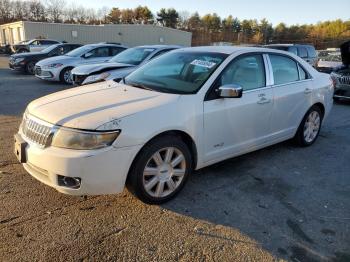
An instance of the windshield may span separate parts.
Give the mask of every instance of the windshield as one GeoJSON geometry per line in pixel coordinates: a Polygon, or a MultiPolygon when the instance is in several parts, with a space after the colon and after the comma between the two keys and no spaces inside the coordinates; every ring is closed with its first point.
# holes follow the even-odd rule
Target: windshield
{"type": "Polygon", "coordinates": [[[192,94],[197,92],[221,63],[225,60],[228,55],[227,54],[208,52],[194,52],[178,51],[165,54],[141,67],[124,79],[125,84],[133,86],[162,92],[180,94],[192,94]]]}
{"type": "Polygon", "coordinates": [[[110,59],[110,62],[123,63],[125,64],[138,65],[144,61],[149,55],[151,53],[156,49],[152,48],[131,48],[122,52],[110,59]]]}
{"type": "Polygon", "coordinates": [[[78,48],[77,48],[71,51],[66,54],[65,55],[73,57],[79,57],[81,56],[90,50],[94,48],[94,46],[83,46],[78,48]]]}
{"type": "Polygon", "coordinates": [[[46,48],[41,51],[43,53],[48,53],[53,50],[58,46],[60,45],[58,44],[54,44],[56,45],[52,45],[46,48]]]}

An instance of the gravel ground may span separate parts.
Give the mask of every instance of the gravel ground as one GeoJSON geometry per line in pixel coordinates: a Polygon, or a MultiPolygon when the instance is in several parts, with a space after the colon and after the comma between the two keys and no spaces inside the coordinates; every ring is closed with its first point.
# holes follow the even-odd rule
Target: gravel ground
{"type": "Polygon", "coordinates": [[[286,142],[202,169],[191,176],[186,186],[176,199],[162,206],[145,205],[125,190],[121,195],[100,196],[83,198],[63,195],[33,179],[16,161],[13,152],[13,135],[18,128],[21,116],[27,103],[35,98],[70,87],[41,81],[31,76],[21,74],[7,70],[7,57],[1,56],[0,62],[0,261],[224,261],[350,261],[350,103],[335,104],[332,113],[325,123],[318,140],[311,148],[297,148],[290,142],[286,142]]]}

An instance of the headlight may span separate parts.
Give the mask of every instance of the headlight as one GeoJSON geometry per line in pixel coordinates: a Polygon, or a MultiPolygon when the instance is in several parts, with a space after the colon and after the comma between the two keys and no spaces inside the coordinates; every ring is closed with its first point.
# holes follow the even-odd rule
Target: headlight
{"type": "Polygon", "coordinates": [[[83,84],[93,83],[96,82],[105,80],[106,78],[110,76],[110,73],[106,72],[98,75],[92,75],[86,78],[83,82],[83,84]]]}
{"type": "Polygon", "coordinates": [[[120,130],[108,131],[84,131],[66,128],[59,128],[55,133],[52,140],[52,146],[80,150],[85,150],[98,149],[106,147],[111,145],[119,135],[121,131],[120,130]]]}
{"type": "Polygon", "coordinates": [[[51,64],[43,66],[44,69],[58,68],[64,65],[60,63],[53,63],[55,64],[51,64]]]}
{"type": "Polygon", "coordinates": [[[17,58],[13,61],[16,63],[19,63],[23,61],[24,61],[25,58],[17,58]]]}

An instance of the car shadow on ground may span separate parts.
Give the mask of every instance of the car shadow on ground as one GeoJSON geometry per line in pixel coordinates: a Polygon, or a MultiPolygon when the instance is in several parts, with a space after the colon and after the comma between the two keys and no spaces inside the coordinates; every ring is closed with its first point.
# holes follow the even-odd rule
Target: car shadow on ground
{"type": "MultiPolygon", "coordinates": [[[[324,184],[333,185],[335,181],[326,177],[326,173],[319,174],[320,168],[317,163],[308,161],[310,152],[327,147],[324,137],[328,135],[326,131],[321,138],[311,147],[305,149],[296,147],[290,140],[252,153],[224,161],[196,172],[192,175],[184,189],[174,200],[162,206],[167,209],[188,216],[226,227],[232,230],[237,230],[255,240],[264,249],[279,258],[297,261],[321,261],[331,259],[338,261],[345,261],[350,258],[350,254],[336,250],[346,247],[344,243],[339,245],[342,239],[334,240],[342,234],[337,221],[326,221],[321,215],[324,208],[323,204],[330,201],[327,196],[331,190],[324,184]],[[305,161],[297,161],[302,157],[305,161]],[[310,185],[315,186],[310,190],[310,185]],[[312,192],[313,196],[308,195],[312,192]]],[[[226,238],[224,234],[199,229],[197,233],[204,237],[215,238],[234,244],[234,239],[226,238]]],[[[336,216],[345,216],[347,211],[335,211],[336,216]]],[[[350,199],[350,194],[346,194],[342,200],[347,204],[350,199]]],[[[348,236],[345,240],[350,244],[350,240],[348,236]]]]}

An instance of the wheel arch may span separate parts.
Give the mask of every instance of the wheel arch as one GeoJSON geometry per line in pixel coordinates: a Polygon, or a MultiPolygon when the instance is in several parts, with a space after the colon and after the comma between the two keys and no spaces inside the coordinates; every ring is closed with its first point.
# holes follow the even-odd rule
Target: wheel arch
{"type": "Polygon", "coordinates": [[[198,154],[197,147],[195,143],[193,138],[187,133],[185,131],[179,130],[167,130],[169,131],[164,131],[154,136],[145,143],[141,149],[137,153],[132,161],[130,166],[129,167],[127,178],[128,179],[130,171],[131,170],[133,166],[135,161],[140,154],[144,146],[148,144],[154,140],[164,136],[174,136],[179,138],[187,145],[189,150],[190,150],[192,158],[192,168],[195,169],[197,165],[198,159],[198,154]]]}
{"type": "Polygon", "coordinates": [[[309,109],[315,106],[319,107],[321,111],[322,115],[323,118],[325,114],[325,106],[320,102],[316,102],[318,103],[313,104],[309,109]]]}

